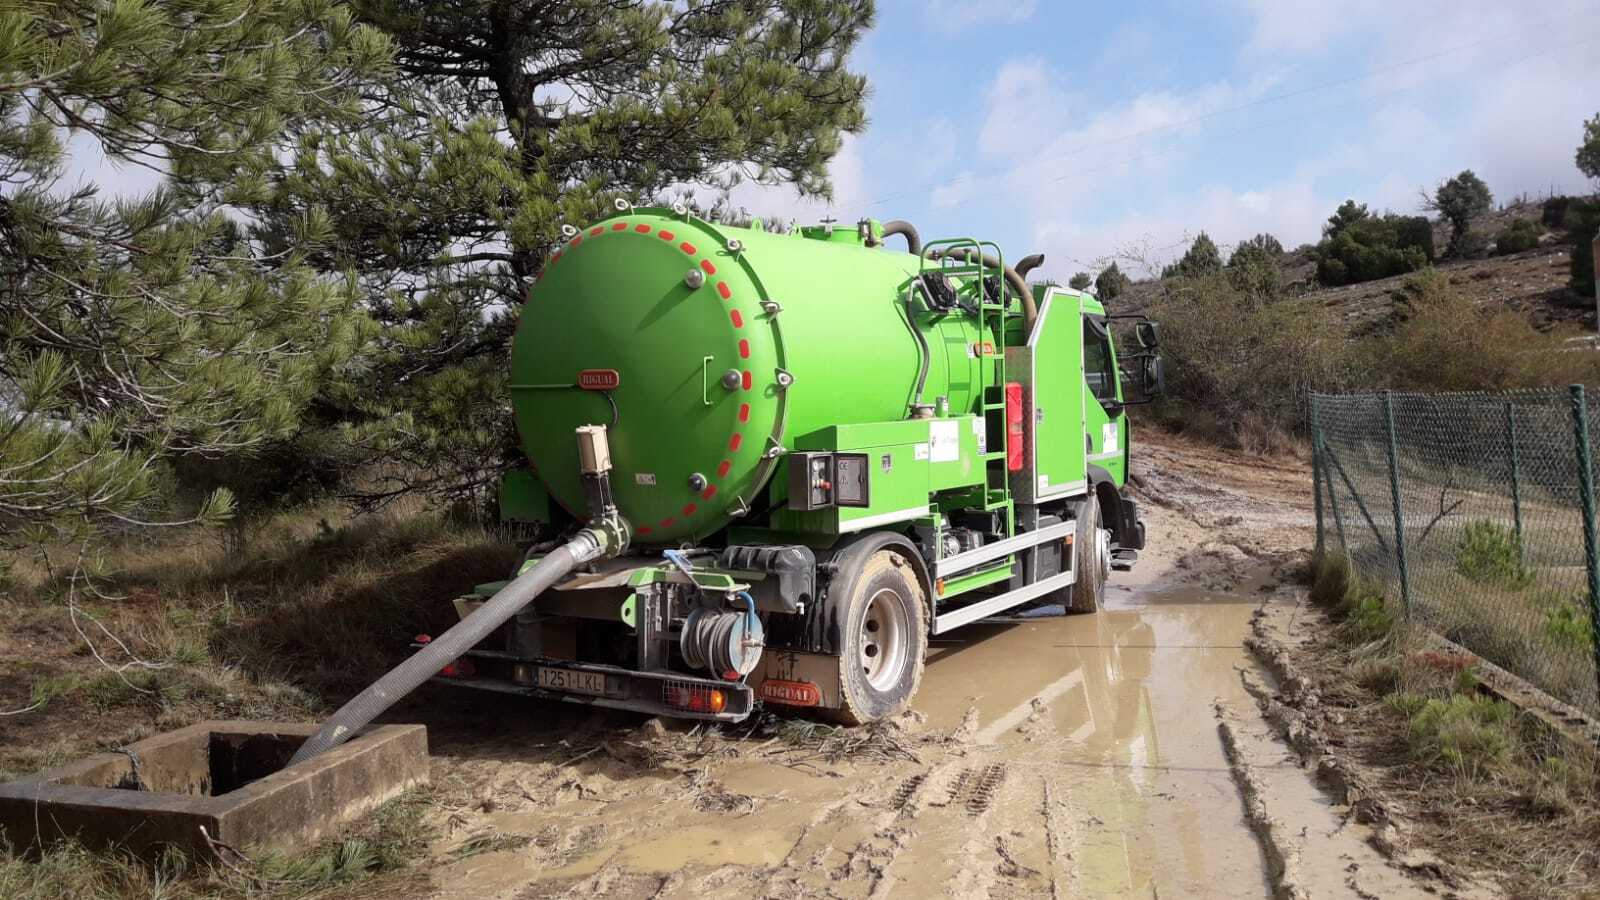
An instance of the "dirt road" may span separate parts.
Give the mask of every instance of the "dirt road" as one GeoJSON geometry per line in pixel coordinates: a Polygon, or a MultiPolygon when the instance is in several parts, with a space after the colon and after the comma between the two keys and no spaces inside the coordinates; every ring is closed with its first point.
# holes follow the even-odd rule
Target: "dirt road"
{"type": "MultiPolygon", "coordinates": [[[[1242,648],[1254,610],[1280,596],[1279,550],[1304,543],[1306,519],[1290,495],[1301,481],[1291,465],[1251,496],[1226,488],[1228,462],[1155,449],[1144,467],[1151,546],[1135,573],[1118,573],[1102,614],[977,625],[935,642],[915,709],[889,728],[838,731],[773,718],[720,731],[529,703],[511,709],[465,697],[449,721],[433,724],[440,825],[431,895],[439,898],[638,897],[1186,897],[1419,896],[1431,887],[1385,862],[1347,811],[1334,808],[1258,714],[1253,696],[1269,679],[1242,648]]],[[[433,704],[458,697],[433,691],[433,704]]]]}

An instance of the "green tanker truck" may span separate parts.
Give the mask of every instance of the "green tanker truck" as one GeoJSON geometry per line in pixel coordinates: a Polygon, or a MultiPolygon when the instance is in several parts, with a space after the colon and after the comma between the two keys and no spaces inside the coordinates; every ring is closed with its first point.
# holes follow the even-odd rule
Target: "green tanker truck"
{"type": "Polygon", "coordinates": [[[454,601],[463,620],[341,711],[301,755],[329,745],[426,678],[479,689],[701,719],[741,720],[763,702],[859,724],[903,711],[917,689],[930,636],[1026,606],[1054,604],[1079,613],[1098,609],[1110,570],[1131,567],[1146,539],[1136,503],[1124,495],[1131,443],[1126,408],[1160,393],[1162,378],[1157,325],[1144,319],[1120,323],[1090,294],[1024,281],[1041,256],[1008,267],[993,244],[965,238],[923,242],[904,221],[774,230],[716,224],[684,210],[619,205],[616,216],[576,231],[551,255],[523,310],[512,353],[511,393],[528,468],[509,475],[501,489],[502,518],[538,523],[563,538],[534,547],[515,577],[454,601]]]}

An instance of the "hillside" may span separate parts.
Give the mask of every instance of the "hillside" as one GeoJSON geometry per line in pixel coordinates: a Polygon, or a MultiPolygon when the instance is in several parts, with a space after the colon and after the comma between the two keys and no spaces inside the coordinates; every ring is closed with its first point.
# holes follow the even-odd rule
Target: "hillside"
{"type": "MultiPolygon", "coordinates": [[[[1564,231],[1547,232],[1537,248],[1521,253],[1462,260],[1439,260],[1435,267],[1447,276],[1451,285],[1481,309],[1499,305],[1523,312],[1535,326],[1544,329],[1559,323],[1596,329],[1595,300],[1581,296],[1568,287],[1571,239],[1564,231]]],[[[1298,295],[1296,302],[1319,304],[1328,309],[1352,337],[1387,330],[1394,320],[1397,298],[1409,274],[1326,289],[1315,284],[1315,264],[1309,244],[1285,253],[1282,259],[1283,282],[1290,293],[1298,295]]],[[[1540,219],[1540,203],[1519,202],[1494,211],[1475,224],[1474,230],[1490,237],[1515,218],[1540,219]]],[[[1166,289],[1167,280],[1158,278],[1137,282],[1116,303],[1120,311],[1140,312],[1166,289]]],[[[1435,247],[1443,248],[1448,242],[1448,226],[1435,223],[1435,247]]]]}

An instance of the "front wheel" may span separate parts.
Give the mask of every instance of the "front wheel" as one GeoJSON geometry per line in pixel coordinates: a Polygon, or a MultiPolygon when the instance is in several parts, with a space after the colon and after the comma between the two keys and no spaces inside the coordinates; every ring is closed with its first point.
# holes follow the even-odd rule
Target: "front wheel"
{"type": "Polygon", "coordinates": [[[1072,586],[1067,607],[1070,612],[1097,612],[1103,605],[1106,584],[1110,571],[1110,547],[1109,534],[1102,526],[1100,506],[1096,495],[1091,492],[1079,505],[1076,516],[1077,526],[1073,543],[1075,582],[1072,586]]]}
{"type": "Polygon", "coordinates": [[[908,560],[893,551],[880,550],[870,555],[841,605],[844,625],[840,658],[840,706],[831,716],[844,724],[857,725],[889,718],[907,708],[921,681],[927,645],[926,596],[908,560]]]}

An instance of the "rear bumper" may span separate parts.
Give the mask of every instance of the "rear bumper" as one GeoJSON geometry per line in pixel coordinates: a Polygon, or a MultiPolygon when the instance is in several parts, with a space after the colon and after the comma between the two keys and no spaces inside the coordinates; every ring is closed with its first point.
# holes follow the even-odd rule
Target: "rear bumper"
{"type": "Polygon", "coordinates": [[[512,658],[507,654],[470,651],[465,658],[471,658],[480,673],[470,677],[436,675],[431,681],[452,686],[557,700],[564,702],[700,720],[738,722],[748,717],[754,708],[754,694],[747,684],[667,672],[644,672],[606,665],[559,660],[512,658]],[[603,695],[538,687],[537,672],[540,667],[600,675],[605,679],[603,695]],[[711,691],[721,691],[725,699],[721,711],[711,711],[709,699],[711,691]]]}

